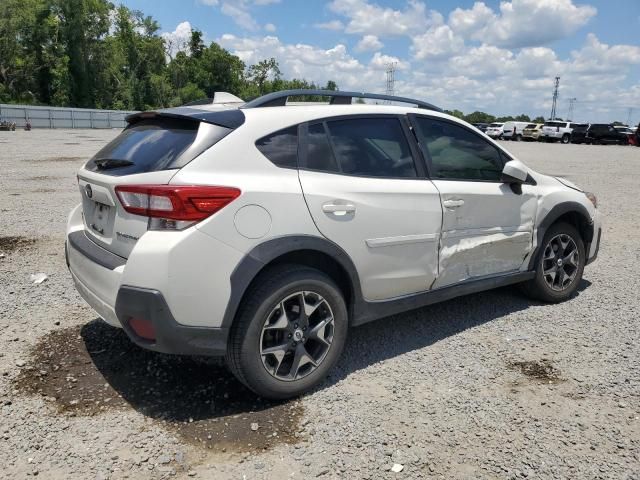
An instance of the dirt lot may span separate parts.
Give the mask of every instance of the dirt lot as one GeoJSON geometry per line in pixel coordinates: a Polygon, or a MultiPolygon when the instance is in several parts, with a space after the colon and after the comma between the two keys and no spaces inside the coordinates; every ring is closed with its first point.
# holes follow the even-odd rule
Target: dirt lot
{"type": "Polygon", "coordinates": [[[118,330],[101,323],[75,292],[65,266],[63,247],[66,214],[79,200],[74,173],[84,160],[115,135],[115,131],[34,131],[0,132],[0,440],[1,477],[88,478],[416,478],[640,478],[640,201],[638,195],[640,148],[544,144],[507,143],[507,148],[538,171],[563,176],[598,194],[605,223],[599,260],[587,269],[578,296],[557,306],[532,303],[511,288],[470,296],[370,324],[352,332],[340,365],[318,390],[298,400],[272,405],[247,392],[222,366],[199,359],[170,357],[139,350],[118,330]],[[29,275],[42,272],[49,276],[42,284],[33,284],[29,275]],[[404,466],[398,474],[391,470],[395,463],[404,466]]]}

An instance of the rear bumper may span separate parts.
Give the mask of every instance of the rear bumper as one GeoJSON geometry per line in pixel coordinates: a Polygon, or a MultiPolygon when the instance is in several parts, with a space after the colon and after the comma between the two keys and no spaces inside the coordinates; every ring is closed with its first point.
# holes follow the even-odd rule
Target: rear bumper
{"type": "MultiPolygon", "coordinates": [[[[70,217],[65,250],[67,263],[76,288],[81,296],[103,320],[115,327],[123,328],[132,341],[143,348],[164,353],[191,355],[221,356],[226,354],[226,346],[229,328],[226,326],[185,325],[178,322],[165,297],[159,289],[138,287],[127,285],[127,275],[125,270],[131,266],[128,260],[107,251],[90,240],[86,235],[78,222],[79,211],[73,211],[70,217]],[[138,336],[129,325],[129,320],[133,317],[151,322],[156,333],[153,341],[138,336]]],[[[206,307],[193,301],[193,310],[206,307]]],[[[217,317],[214,312],[209,321],[214,322],[217,317]]],[[[198,282],[198,278],[194,276],[194,281],[198,282]]]]}
{"type": "Polygon", "coordinates": [[[84,235],[83,232],[72,232],[67,238],[66,249],[67,261],[73,281],[82,298],[94,309],[99,316],[112,326],[123,328],[132,342],[146,349],[164,353],[190,355],[225,356],[229,328],[198,327],[179,324],[175,319],[162,293],[157,290],[123,285],[119,284],[123,266],[117,267],[113,270],[96,262],[95,257],[104,256],[105,251],[95,244],[93,248],[85,244],[83,250],[78,249],[78,233],[84,235]],[[129,325],[130,318],[142,318],[152,323],[156,338],[152,341],[138,336],[129,325]]]}
{"type": "Polygon", "coordinates": [[[138,345],[149,350],[165,353],[188,355],[222,356],[226,354],[227,342],[229,330],[225,328],[217,328],[197,327],[182,325],[176,322],[161,292],[155,290],[129,286],[121,286],[118,292],[115,307],[115,312],[125,331],[131,340],[138,345]],[[140,337],[128,326],[131,318],[142,318],[151,322],[155,332],[155,340],[151,341],[140,337]]]}
{"type": "Polygon", "coordinates": [[[565,132],[541,132],[539,137],[546,138],[557,139],[561,139],[565,134],[565,132]]]}

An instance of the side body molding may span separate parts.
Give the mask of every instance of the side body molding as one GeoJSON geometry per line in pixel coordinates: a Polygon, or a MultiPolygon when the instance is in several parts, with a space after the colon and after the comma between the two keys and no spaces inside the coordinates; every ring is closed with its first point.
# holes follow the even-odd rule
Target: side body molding
{"type": "Polygon", "coordinates": [[[357,326],[375,320],[460,296],[532,279],[535,272],[528,271],[480,278],[466,281],[450,286],[382,301],[367,301],[363,298],[358,274],[350,258],[339,246],[324,238],[312,236],[285,236],[269,240],[255,247],[238,265],[230,277],[231,285],[231,296],[221,326],[228,329],[232,324],[243,296],[251,283],[265,266],[282,255],[302,251],[313,251],[326,254],[339,264],[347,274],[351,289],[351,302],[348,306],[350,314],[350,325],[357,326]]]}

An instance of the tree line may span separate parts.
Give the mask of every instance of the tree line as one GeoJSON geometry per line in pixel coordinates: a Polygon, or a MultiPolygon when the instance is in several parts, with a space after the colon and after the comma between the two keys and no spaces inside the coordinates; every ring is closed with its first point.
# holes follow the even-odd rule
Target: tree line
{"type": "MultiPolygon", "coordinates": [[[[117,6],[107,0],[0,0],[0,103],[15,103],[109,109],[142,110],[179,105],[211,96],[217,91],[228,91],[246,100],[277,90],[320,88],[337,91],[338,85],[331,80],[325,85],[317,85],[304,79],[284,79],[276,60],[270,57],[250,66],[215,42],[205,45],[202,32],[194,28],[185,44],[175,45],[161,36],[159,22],[139,11],[121,5],[117,6]]],[[[524,114],[513,117],[498,117],[478,111],[466,115],[458,109],[446,112],[472,123],[487,123],[512,120],[543,123],[544,117],[531,118],[524,114]]],[[[316,100],[308,95],[304,100],[316,100]]]]}
{"type": "Polygon", "coordinates": [[[0,102],[93,108],[142,110],[179,105],[213,95],[217,91],[227,91],[246,99],[274,91],[293,88],[315,88],[338,89],[334,81],[321,86],[303,79],[284,79],[275,59],[269,58],[250,66],[214,42],[205,45],[202,32],[193,29],[187,42],[178,49],[160,35],[160,25],[151,17],[122,5],[116,6],[106,0],[0,0],[0,102]]]}
{"type": "MultiPolygon", "coordinates": [[[[487,113],[479,111],[475,111],[469,114],[465,114],[459,110],[445,110],[446,113],[466,121],[473,124],[480,123],[486,123],[514,121],[537,123],[543,123],[547,120],[542,116],[539,116],[532,118],[525,114],[521,114],[516,116],[507,116],[497,117],[487,113]]],[[[562,121],[562,118],[555,118],[559,121],[562,121]]]]}

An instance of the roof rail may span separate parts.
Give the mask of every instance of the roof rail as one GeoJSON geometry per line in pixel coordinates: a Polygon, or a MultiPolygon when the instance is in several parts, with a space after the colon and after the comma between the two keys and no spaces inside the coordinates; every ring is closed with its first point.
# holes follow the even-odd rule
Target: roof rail
{"type": "Polygon", "coordinates": [[[330,104],[351,104],[353,98],[371,99],[389,101],[412,104],[420,108],[441,112],[441,109],[431,104],[419,100],[403,97],[372,93],[340,91],[309,89],[296,89],[292,90],[285,90],[267,94],[250,101],[240,108],[250,108],[280,106],[285,106],[289,97],[298,96],[322,96],[331,98],[330,104]]]}

